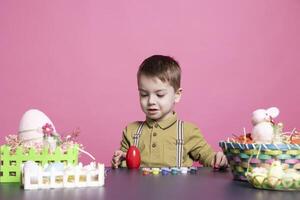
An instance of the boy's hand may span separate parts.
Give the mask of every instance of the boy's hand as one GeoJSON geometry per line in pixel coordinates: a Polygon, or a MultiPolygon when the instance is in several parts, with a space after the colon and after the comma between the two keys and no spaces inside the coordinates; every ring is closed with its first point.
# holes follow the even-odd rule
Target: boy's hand
{"type": "Polygon", "coordinates": [[[114,153],[112,160],[112,167],[114,168],[118,168],[121,163],[126,157],[126,153],[120,150],[116,150],[114,153]]]}
{"type": "Polygon", "coordinates": [[[228,162],[226,156],[222,153],[224,152],[217,152],[214,157],[212,161],[211,166],[215,169],[226,169],[228,165],[228,162]]]}

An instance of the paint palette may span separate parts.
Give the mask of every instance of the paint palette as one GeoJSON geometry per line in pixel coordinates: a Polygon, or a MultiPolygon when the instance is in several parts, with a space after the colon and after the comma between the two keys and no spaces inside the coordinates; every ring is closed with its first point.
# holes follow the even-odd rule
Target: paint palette
{"type": "Polygon", "coordinates": [[[189,174],[197,174],[197,167],[183,167],[179,168],[175,167],[170,168],[168,167],[164,167],[162,168],[142,168],[142,173],[144,176],[149,175],[161,175],[166,176],[171,174],[172,175],[189,174]]]}

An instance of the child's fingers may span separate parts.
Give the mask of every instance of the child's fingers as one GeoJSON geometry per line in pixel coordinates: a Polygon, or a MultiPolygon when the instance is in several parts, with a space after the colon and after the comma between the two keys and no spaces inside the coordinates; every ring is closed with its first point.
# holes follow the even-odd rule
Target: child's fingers
{"type": "Polygon", "coordinates": [[[120,159],[122,155],[121,153],[116,151],[114,154],[112,159],[114,162],[115,164],[119,159],[120,161],[120,159]]]}
{"type": "Polygon", "coordinates": [[[122,151],[118,150],[114,152],[114,156],[120,156],[122,153],[122,151]]]}
{"type": "Polygon", "coordinates": [[[118,160],[112,159],[112,162],[111,163],[113,168],[118,168],[119,164],[120,166],[120,161],[118,160]]]}
{"type": "Polygon", "coordinates": [[[220,159],[221,159],[219,155],[219,153],[218,151],[215,155],[214,164],[214,168],[219,168],[220,159]]]}
{"type": "Polygon", "coordinates": [[[226,157],[223,156],[225,155],[221,152],[217,152],[215,156],[215,160],[214,167],[216,168],[220,168],[218,167],[223,166],[223,163],[224,165],[226,161],[226,157]]]}
{"type": "Polygon", "coordinates": [[[121,154],[117,155],[114,155],[113,158],[115,160],[119,160],[121,156],[121,154]]]}
{"type": "Polygon", "coordinates": [[[125,159],[126,157],[126,153],[124,152],[122,152],[122,156],[121,157],[125,159]]]}
{"type": "Polygon", "coordinates": [[[112,168],[118,168],[118,165],[112,161],[112,162],[111,165],[112,163],[112,168]]]}
{"type": "Polygon", "coordinates": [[[222,157],[221,161],[219,165],[222,167],[227,167],[228,163],[225,155],[222,155],[222,157]]]}
{"type": "Polygon", "coordinates": [[[117,150],[116,152],[115,150],[114,157],[125,158],[126,157],[126,153],[120,150],[117,150]]]}
{"type": "Polygon", "coordinates": [[[120,163],[120,162],[122,158],[120,157],[123,155],[120,155],[113,157],[112,161],[113,159],[114,163],[118,163],[116,164],[120,163]]]}
{"type": "Polygon", "coordinates": [[[113,159],[112,159],[114,163],[117,163],[119,159],[119,157],[113,157],[113,159]]]}
{"type": "Polygon", "coordinates": [[[123,152],[119,150],[117,150],[116,152],[115,150],[111,163],[113,168],[118,168],[119,164],[120,166],[120,161],[121,157],[123,154],[123,152]]]}
{"type": "Polygon", "coordinates": [[[111,164],[113,168],[119,168],[117,167],[121,164],[121,160],[125,159],[126,155],[126,153],[120,150],[118,150],[114,152],[113,157],[111,163],[111,164]]]}

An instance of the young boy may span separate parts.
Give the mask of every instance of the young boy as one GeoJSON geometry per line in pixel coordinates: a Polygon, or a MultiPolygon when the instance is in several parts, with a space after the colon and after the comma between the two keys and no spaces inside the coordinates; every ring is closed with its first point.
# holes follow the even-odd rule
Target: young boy
{"type": "Polygon", "coordinates": [[[141,107],[146,116],[146,122],[134,122],[129,124],[124,130],[120,150],[115,151],[112,161],[112,167],[117,168],[120,166],[125,167],[126,163],[124,162],[128,148],[133,145],[139,148],[141,155],[141,167],[191,167],[194,161],[198,161],[205,166],[211,166],[215,168],[227,167],[227,160],[222,152],[215,153],[205,140],[199,130],[194,124],[180,121],[174,110],[175,103],[179,103],[182,93],[182,88],[180,87],[181,71],[179,64],[172,58],[168,56],[155,55],[145,59],[140,66],[137,74],[138,86],[141,107]]]}

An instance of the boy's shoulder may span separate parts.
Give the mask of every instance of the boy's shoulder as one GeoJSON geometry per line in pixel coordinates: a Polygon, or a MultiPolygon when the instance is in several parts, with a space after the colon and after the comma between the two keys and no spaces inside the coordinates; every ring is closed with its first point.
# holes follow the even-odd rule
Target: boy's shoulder
{"type": "Polygon", "coordinates": [[[196,128],[198,129],[198,125],[195,123],[187,121],[183,121],[185,127],[189,128],[193,128],[191,129],[196,128]]]}
{"type": "Polygon", "coordinates": [[[136,121],[128,123],[126,127],[136,127],[140,125],[140,124],[144,122],[142,121],[136,121]]]}
{"type": "Polygon", "coordinates": [[[193,122],[185,121],[184,122],[184,134],[188,136],[191,136],[197,134],[195,135],[202,134],[197,124],[193,122]]]}
{"type": "Polygon", "coordinates": [[[126,125],[125,130],[127,132],[132,132],[132,131],[137,129],[140,125],[140,124],[144,122],[142,121],[133,121],[135,122],[130,122],[130,123],[126,125]]]}
{"type": "MultiPolygon", "coordinates": [[[[183,124],[185,132],[188,133],[200,132],[200,131],[197,124],[192,122],[187,121],[183,121],[183,124]]],[[[143,121],[136,121],[128,123],[126,127],[125,128],[125,132],[128,133],[135,133],[136,131],[143,121]]]]}
{"type": "MultiPolygon", "coordinates": [[[[143,123],[143,121],[136,121],[132,122],[131,121],[128,125],[127,123],[126,129],[133,129],[131,128],[135,129],[140,126],[141,123],[143,123]]],[[[184,127],[189,128],[193,128],[191,129],[196,128],[198,129],[198,125],[196,123],[185,121],[183,121],[184,127]]]]}

